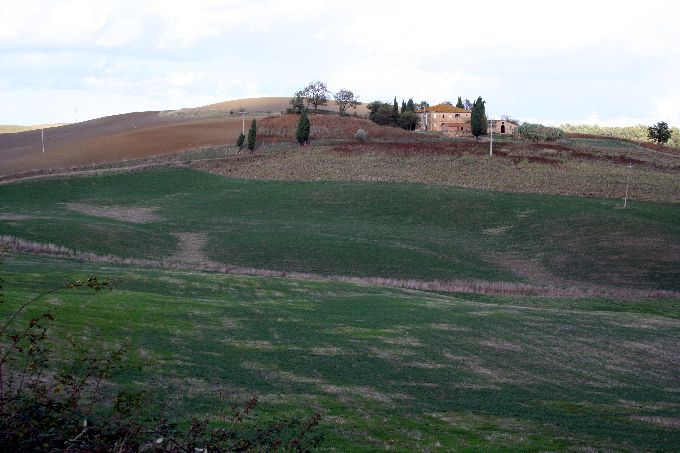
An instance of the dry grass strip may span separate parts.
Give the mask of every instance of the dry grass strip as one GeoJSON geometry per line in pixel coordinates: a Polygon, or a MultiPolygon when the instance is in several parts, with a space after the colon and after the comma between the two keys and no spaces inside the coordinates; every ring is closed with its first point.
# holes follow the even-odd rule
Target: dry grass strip
{"type": "Polygon", "coordinates": [[[84,261],[152,268],[184,269],[238,275],[272,277],[317,281],[336,281],[392,287],[422,291],[456,292],[488,295],[570,297],[601,297],[621,299],[654,298],[680,298],[680,291],[632,289],[618,289],[542,286],[511,282],[495,282],[472,280],[429,281],[413,279],[402,279],[379,277],[360,277],[340,275],[324,275],[312,273],[282,271],[244,267],[212,262],[191,264],[172,260],[159,260],[117,257],[113,255],[98,255],[94,253],[77,251],[61,246],[25,240],[7,235],[0,235],[0,248],[6,248],[10,251],[75,259],[84,261]]]}

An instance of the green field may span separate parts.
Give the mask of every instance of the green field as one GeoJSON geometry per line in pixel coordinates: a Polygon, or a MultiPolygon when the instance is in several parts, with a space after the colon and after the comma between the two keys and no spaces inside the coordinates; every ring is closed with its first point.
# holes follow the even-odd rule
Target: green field
{"type": "Polygon", "coordinates": [[[56,316],[51,335],[60,354],[67,358],[66,338],[75,337],[95,350],[109,348],[129,337],[140,370],[131,369],[113,378],[119,385],[157,389],[159,398],[171,401],[171,410],[184,416],[199,415],[216,419],[224,405],[258,395],[261,402],[255,412],[260,423],[286,414],[303,416],[321,410],[322,450],[464,451],[469,450],[538,451],[584,448],[625,451],[674,451],[680,443],[680,390],[678,376],[680,341],[680,300],[608,301],[597,299],[502,298],[437,294],[331,282],[311,282],[86,264],[48,258],[8,255],[1,265],[4,291],[9,302],[0,306],[0,314],[6,315],[16,304],[45,289],[94,273],[121,280],[113,292],[62,291],[33,306],[27,316],[50,309],[56,316]]]}
{"type": "Polygon", "coordinates": [[[633,202],[628,210],[616,209],[620,201],[530,194],[515,194],[416,184],[319,182],[286,182],[228,179],[191,170],[169,169],[130,174],[0,185],[0,234],[102,254],[163,260],[180,257],[186,246],[176,234],[192,233],[198,251],[186,261],[212,261],[256,268],[358,276],[426,279],[471,279],[489,281],[520,281],[561,286],[599,286],[618,288],[680,290],[680,209],[671,204],[633,202]],[[151,218],[130,218],[135,209],[151,218]]]}

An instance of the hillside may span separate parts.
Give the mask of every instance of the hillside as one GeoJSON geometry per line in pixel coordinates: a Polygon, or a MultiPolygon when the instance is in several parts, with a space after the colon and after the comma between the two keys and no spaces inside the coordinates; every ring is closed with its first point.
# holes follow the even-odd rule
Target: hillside
{"type": "MultiPolygon", "coordinates": [[[[87,165],[117,162],[177,153],[207,146],[232,145],[243,127],[241,115],[220,111],[206,116],[193,113],[196,109],[184,109],[179,111],[163,112],[139,112],[117,115],[52,128],[44,132],[45,153],[42,153],[41,132],[37,130],[0,134],[0,176],[4,176],[29,171],[60,168],[65,169],[87,165]]],[[[261,119],[267,113],[259,109],[277,106],[289,98],[266,98],[262,99],[243,99],[220,104],[244,106],[251,113],[245,116],[246,129],[253,118],[261,119]]],[[[200,111],[211,108],[207,106],[196,110],[200,111]]]]}
{"type": "Polygon", "coordinates": [[[24,126],[20,125],[0,125],[0,134],[9,133],[25,132],[33,130],[46,129],[50,128],[63,126],[68,123],[55,123],[53,124],[44,124],[24,126]]]}

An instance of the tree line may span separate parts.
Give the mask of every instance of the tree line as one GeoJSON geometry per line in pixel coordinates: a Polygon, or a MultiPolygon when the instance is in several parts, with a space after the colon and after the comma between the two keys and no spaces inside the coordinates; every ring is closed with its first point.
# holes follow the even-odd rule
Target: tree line
{"type": "Polygon", "coordinates": [[[398,127],[408,130],[415,130],[419,124],[420,119],[416,113],[416,105],[411,97],[406,103],[403,99],[400,108],[395,96],[392,104],[387,103],[380,101],[374,101],[366,105],[369,111],[369,119],[377,124],[398,127]]]}
{"type": "Polygon", "coordinates": [[[318,113],[318,108],[327,105],[332,96],[337,106],[341,116],[347,115],[347,110],[351,108],[354,109],[361,104],[359,101],[359,96],[355,94],[350,90],[343,88],[334,93],[331,93],[324,82],[316,81],[311,83],[304,88],[296,92],[290,102],[291,106],[288,110],[289,113],[301,114],[304,110],[313,108],[314,112],[318,113]]]}

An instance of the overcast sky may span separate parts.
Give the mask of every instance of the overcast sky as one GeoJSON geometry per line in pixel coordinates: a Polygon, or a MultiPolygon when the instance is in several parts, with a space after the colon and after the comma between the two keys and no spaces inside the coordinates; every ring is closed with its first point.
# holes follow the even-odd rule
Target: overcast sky
{"type": "Polygon", "coordinates": [[[680,2],[674,1],[484,1],[359,1],[289,0],[285,1],[171,0],[120,1],[106,0],[0,1],[0,124],[28,124],[75,121],[131,111],[175,109],[246,97],[288,96],[314,79],[326,82],[331,90],[346,88],[358,93],[362,101],[412,98],[432,103],[483,96],[489,113],[548,123],[596,123],[606,125],[648,124],[662,120],[680,126],[680,2]]]}

